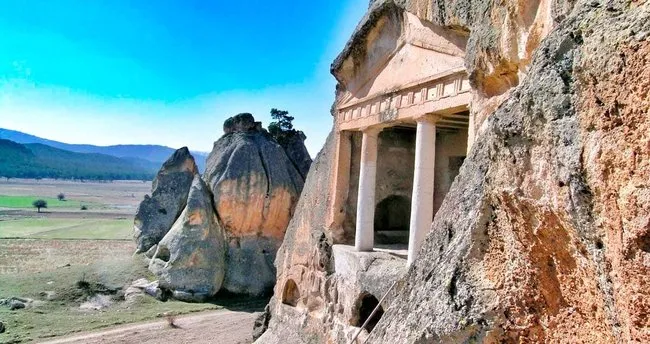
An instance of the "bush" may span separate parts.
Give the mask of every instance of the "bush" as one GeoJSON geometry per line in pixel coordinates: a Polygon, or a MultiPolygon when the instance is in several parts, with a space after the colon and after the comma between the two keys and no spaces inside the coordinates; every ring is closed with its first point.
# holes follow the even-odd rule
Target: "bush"
{"type": "Polygon", "coordinates": [[[88,210],[88,207],[86,205],[82,205],[80,209],[81,210],[86,211],[84,210],[88,210]]]}
{"type": "Polygon", "coordinates": [[[66,199],[64,194],[63,193],[59,193],[57,196],[57,199],[60,201],[65,201],[66,199]]]}

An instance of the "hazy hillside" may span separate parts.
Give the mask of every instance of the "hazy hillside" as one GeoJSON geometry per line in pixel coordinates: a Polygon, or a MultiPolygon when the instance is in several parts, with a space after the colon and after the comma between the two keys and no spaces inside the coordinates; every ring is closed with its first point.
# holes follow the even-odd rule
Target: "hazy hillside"
{"type": "MultiPolygon", "coordinates": [[[[171,156],[175,149],[169,147],[158,145],[125,145],[99,146],[83,144],[70,144],[46,139],[21,132],[7,129],[0,128],[0,138],[22,144],[30,144],[37,143],[72,152],[81,153],[97,153],[122,158],[129,158],[135,163],[142,166],[147,166],[147,161],[154,164],[158,168],[171,156]]],[[[191,152],[195,159],[198,167],[202,171],[204,170],[207,153],[197,152],[191,152]]]]}
{"type": "Polygon", "coordinates": [[[127,179],[144,180],[152,179],[158,167],[149,161],[119,158],[103,154],[89,153],[76,153],[48,146],[40,143],[32,144],[21,144],[8,140],[0,139],[0,176],[15,178],[69,178],[95,180],[123,180],[127,179]]]}

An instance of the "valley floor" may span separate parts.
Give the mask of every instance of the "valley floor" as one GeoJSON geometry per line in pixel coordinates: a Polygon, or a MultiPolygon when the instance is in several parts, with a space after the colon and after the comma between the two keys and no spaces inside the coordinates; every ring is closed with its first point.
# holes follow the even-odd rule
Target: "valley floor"
{"type": "Polygon", "coordinates": [[[127,300],[122,293],[131,282],[142,278],[154,280],[143,260],[133,256],[135,245],[132,239],[133,217],[140,202],[151,187],[151,183],[120,181],[108,183],[69,181],[4,179],[0,177],[0,300],[15,298],[28,300],[25,309],[11,310],[7,304],[0,304],[0,320],[6,327],[6,331],[0,334],[0,344],[38,342],[48,340],[63,343],[186,343],[251,343],[254,313],[261,311],[269,300],[242,300],[228,294],[215,298],[212,303],[196,304],[175,301],[161,302],[147,295],[127,300]],[[48,201],[48,207],[40,213],[30,205],[36,198],[48,201]],[[180,328],[168,327],[164,314],[177,314],[180,328]],[[58,193],[65,194],[66,201],[57,200],[58,193]],[[80,210],[83,204],[88,210],[80,210]]]}

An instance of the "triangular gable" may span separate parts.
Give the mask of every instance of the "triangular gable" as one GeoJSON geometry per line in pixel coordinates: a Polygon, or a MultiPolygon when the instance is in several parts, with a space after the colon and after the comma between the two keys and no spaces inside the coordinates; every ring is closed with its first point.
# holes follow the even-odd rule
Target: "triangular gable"
{"type": "Polygon", "coordinates": [[[464,46],[467,38],[462,34],[422,21],[410,13],[405,12],[398,16],[394,13],[388,13],[376,21],[363,43],[365,50],[349,57],[342,65],[337,76],[345,88],[345,94],[337,105],[338,109],[344,107],[348,104],[390,93],[413,85],[430,77],[463,67],[464,61],[464,46]]]}

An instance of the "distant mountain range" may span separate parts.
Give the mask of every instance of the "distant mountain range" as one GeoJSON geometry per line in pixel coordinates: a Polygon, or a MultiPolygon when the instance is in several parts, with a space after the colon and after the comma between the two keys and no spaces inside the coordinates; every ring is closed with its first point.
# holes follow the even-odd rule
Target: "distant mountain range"
{"type": "MultiPolygon", "coordinates": [[[[20,144],[39,144],[71,152],[91,154],[102,154],[123,159],[140,168],[157,171],[166,160],[172,155],[176,149],[159,145],[125,145],[99,146],[84,144],[70,144],[46,139],[18,131],[0,128],[0,139],[8,140],[20,144]]],[[[195,159],[200,172],[204,170],[208,153],[200,152],[191,152],[195,159]]],[[[32,146],[27,148],[34,148],[32,146]]]]}
{"type": "Polygon", "coordinates": [[[78,153],[60,149],[37,143],[31,144],[21,144],[8,140],[0,139],[0,177],[19,178],[45,178],[68,179],[99,180],[151,180],[155,174],[157,167],[151,162],[136,161],[95,153],[78,153]]]}

